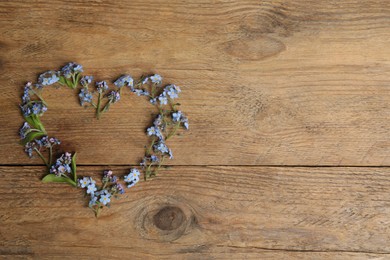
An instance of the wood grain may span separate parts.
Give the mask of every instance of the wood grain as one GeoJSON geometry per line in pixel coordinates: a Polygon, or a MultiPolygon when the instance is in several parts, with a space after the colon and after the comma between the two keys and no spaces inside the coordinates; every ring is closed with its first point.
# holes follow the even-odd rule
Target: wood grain
{"type": "MultiPolygon", "coordinates": [[[[130,190],[98,219],[93,218],[93,213],[87,208],[81,190],[75,192],[74,188],[39,183],[42,167],[0,167],[1,210],[0,215],[0,255],[16,255],[41,259],[108,257],[112,259],[127,258],[136,259],[153,258],[218,259],[222,258],[241,259],[319,259],[386,259],[390,257],[390,208],[390,181],[389,168],[356,168],[330,167],[324,168],[294,167],[173,167],[164,170],[158,179],[141,183],[130,190]]],[[[100,175],[101,167],[80,167],[79,175],[100,175]]],[[[125,173],[125,167],[112,167],[115,173],[125,173]]]]}
{"type": "MultiPolygon", "coordinates": [[[[285,1],[279,0],[222,0],[218,1],[160,0],[70,0],[66,1],[52,0],[2,0],[0,4],[0,227],[0,259],[333,259],[390,259],[390,89],[390,1],[376,0],[359,1],[353,0],[324,1],[308,0],[285,1]],[[159,177],[134,187],[98,219],[93,218],[80,189],[41,184],[42,170],[39,159],[28,159],[19,143],[17,132],[23,121],[18,108],[24,82],[35,80],[38,74],[49,69],[58,69],[68,61],[81,62],[87,75],[94,75],[97,80],[112,80],[125,72],[137,77],[144,73],[160,73],[168,83],[174,83],[182,87],[181,107],[189,116],[191,130],[170,141],[175,157],[159,177]]],[[[146,100],[127,93],[100,121],[93,119],[93,111],[79,108],[76,91],[49,88],[44,93],[50,110],[42,117],[49,134],[62,140],[61,151],[78,151],[79,174],[98,177],[103,167],[124,175],[127,165],[138,165],[147,139],[143,131],[151,123],[153,110],[146,100]]]]}
{"type": "MultiPolygon", "coordinates": [[[[17,130],[22,122],[17,106],[23,82],[36,79],[37,74],[48,69],[58,68],[67,61],[77,61],[85,66],[87,74],[93,74],[99,79],[113,79],[126,71],[138,77],[141,73],[158,72],[167,80],[183,87],[181,102],[191,121],[191,131],[170,143],[177,157],[171,164],[178,165],[340,165],[363,166],[390,165],[390,93],[389,89],[390,63],[390,1],[313,1],[194,1],[129,1],[0,1],[0,65],[1,74],[0,121],[2,129],[0,164],[23,164],[40,163],[28,159],[18,145],[17,130]]],[[[151,122],[150,107],[145,100],[127,96],[100,122],[93,120],[92,112],[84,111],[77,104],[76,95],[69,90],[52,90],[47,90],[50,109],[44,118],[50,134],[58,136],[64,143],[63,150],[78,150],[80,164],[136,164],[140,160],[146,140],[143,130],[151,122]]]]}

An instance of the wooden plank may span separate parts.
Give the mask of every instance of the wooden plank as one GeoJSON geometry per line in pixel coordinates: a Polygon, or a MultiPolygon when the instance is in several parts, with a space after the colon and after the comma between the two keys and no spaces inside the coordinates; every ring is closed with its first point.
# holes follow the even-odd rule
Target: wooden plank
{"type": "MultiPolygon", "coordinates": [[[[42,167],[0,167],[0,225],[0,255],[18,255],[42,259],[99,257],[140,259],[157,258],[216,259],[220,258],[283,259],[365,259],[370,258],[385,259],[390,257],[390,194],[390,168],[380,167],[363,168],[325,167],[173,167],[164,170],[158,178],[141,183],[130,190],[119,200],[115,201],[110,209],[103,212],[99,219],[94,219],[92,212],[87,208],[81,190],[55,185],[39,183],[42,167]]],[[[98,177],[101,167],[80,167],[79,174],[98,177]]],[[[116,174],[126,173],[124,167],[112,167],[116,174]]]]}
{"type": "MultiPolygon", "coordinates": [[[[39,72],[60,66],[67,61],[76,61],[84,65],[88,74],[93,74],[99,79],[112,79],[125,71],[137,76],[146,72],[159,72],[169,81],[183,87],[182,103],[191,120],[191,132],[170,142],[177,158],[170,164],[181,165],[344,165],[361,166],[390,165],[390,93],[389,89],[390,63],[389,1],[357,1],[353,0],[331,1],[302,0],[298,1],[169,1],[75,1],[1,1],[0,6],[0,66],[0,106],[1,112],[0,164],[26,164],[39,162],[29,160],[18,146],[17,131],[22,122],[17,107],[23,82],[34,79],[39,72]]],[[[50,133],[63,139],[63,150],[78,150],[81,164],[136,164],[141,157],[146,140],[143,131],[150,121],[150,107],[143,100],[126,96],[100,123],[92,119],[92,113],[77,107],[77,99],[67,90],[51,90],[47,92],[50,108],[44,119],[50,133]]]]}

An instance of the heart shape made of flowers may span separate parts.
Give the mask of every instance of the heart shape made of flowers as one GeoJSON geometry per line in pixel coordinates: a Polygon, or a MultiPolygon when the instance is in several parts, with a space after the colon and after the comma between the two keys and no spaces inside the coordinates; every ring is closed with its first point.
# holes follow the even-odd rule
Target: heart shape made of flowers
{"type": "Polygon", "coordinates": [[[91,90],[93,83],[93,76],[82,76],[83,68],[80,64],[71,62],[58,71],[51,70],[40,74],[36,84],[29,82],[25,85],[20,106],[25,121],[19,131],[22,145],[30,158],[37,154],[47,167],[47,174],[43,177],[42,182],[47,183],[52,182],[68,184],[74,187],[85,189],[86,194],[90,196],[89,206],[94,212],[97,218],[103,208],[110,205],[111,199],[125,192],[125,187],[130,188],[139,182],[142,171],[145,179],[156,176],[166,158],[173,159],[172,150],[167,146],[166,141],[175,135],[179,128],[189,129],[188,118],[177,108],[181,105],[175,102],[181,91],[180,87],[173,84],[162,86],[162,76],[157,74],[145,76],[141,76],[138,80],[134,80],[130,75],[123,75],[114,81],[115,90],[109,90],[109,84],[105,81],[95,82],[95,89],[91,90]],[[95,109],[97,119],[101,118],[102,114],[108,112],[111,106],[119,101],[124,88],[128,87],[131,93],[149,98],[150,104],[156,106],[159,112],[151,126],[147,128],[146,133],[150,138],[150,144],[146,146],[145,154],[140,165],[142,170],[132,167],[127,175],[119,177],[115,176],[111,170],[104,171],[100,186],[90,177],[77,177],[76,152],[72,153],[66,152],[54,161],[53,156],[53,150],[62,143],[56,137],[49,137],[40,119],[47,110],[48,106],[42,96],[43,89],[50,85],[59,86],[66,86],[72,89],[80,89],[78,94],[81,106],[95,109]]]}

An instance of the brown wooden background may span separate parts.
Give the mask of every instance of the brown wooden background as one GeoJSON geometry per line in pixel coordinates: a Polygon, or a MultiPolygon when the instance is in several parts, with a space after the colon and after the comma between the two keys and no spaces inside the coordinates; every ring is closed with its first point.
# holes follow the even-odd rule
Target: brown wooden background
{"type": "MultiPolygon", "coordinates": [[[[182,1],[126,0],[104,1],[95,0],[43,1],[1,0],[0,5],[0,149],[0,256],[5,259],[264,259],[390,259],[390,1],[378,0],[358,1],[354,0],[234,1],[182,1]],[[176,157],[157,179],[137,185],[96,220],[86,206],[82,192],[56,185],[44,185],[39,182],[44,169],[39,160],[29,160],[19,145],[17,133],[22,121],[18,107],[23,84],[45,70],[58,68],[70,60],[83,64],[86,72],[101,80],[110,80],[125,72],[137,77],[143,73],[161,73],[166,81],[182,86],[181,108],[189,114],[191,131],[169,142],[176,157]]],[[[64,88],[46,90],[45,96],[51,107],[42,119],[49,133],[62,139],[62,150],[78,152],[80,174],[97,176],[107,167],[121,174],[140,161],[146,140],[144,129],[151,122],[150,107],[146,100],[128,94],[100,121],[93,119],[93,111],[79,108],[76,93],[64,88]]]]}

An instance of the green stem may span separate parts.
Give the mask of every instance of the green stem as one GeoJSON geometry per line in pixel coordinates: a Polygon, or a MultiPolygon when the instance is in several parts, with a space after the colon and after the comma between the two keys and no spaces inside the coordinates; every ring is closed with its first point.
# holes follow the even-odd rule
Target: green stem
{"type": "Polygon", "coordinates": [[[37,148],[34,148],[34,149],[37,153],[39,157],[40,157],[47,167],[49,170],[50,168],[50,166],[44,157],[37,148]]]}
{"type": "Polygon", "coordinates": [[[154,143],[155,144],[156,139],[154,136],[150,145],[146,151],[146,155],[148,156],[152,154],[151,153],[154,143]]]}
{"type": "Polygon", "coordinates": [[[168,98],[168,101],[173,111],[173,112],[177,112],[177,109],[175,107],[175,103],[174,105],[171,98],[168,98]]]}
{"type": "Polygon", "coordinates": [[[100,117],[100,113],[101,99],[101,92],[100,93],[99,91],[98,100],[96,111],[96,116],[98,120],[100,117]]]}
{"type": "Polygon", "coordinates": [[[162,161],[160,161],[158,166],[156,170],[155,169],[155,174],[156,176],[159,170],[163,164],[165,158],[163,155],[161,160],[162,161]]]}
{"type": "Polygon", "coordinates": [[[174,136],[180,126],[180,122],[177,122],[172,131],[166,138],[165,140],[167,140],[173,136],[174,136]]]}
{"type": "Polygon", "coordinates": [[[47,104],[42,97],[42,96],[32,89],[31,90],[42,102],[45,106],[49,106],[47,104]]]}
{"type": "Polygon", "coordinates": [[[76,86],[75,81],[76,83],[75,74],[72,74],[72,89],[75,89],[76,86]]]}
{"type": "Polygon", "coordinates": [[[94,209],[95,214],[95,217],[98,218],[100,214],[101,210],[100,206],[95,210],[94,209]]]}
{"type": "Polygon", "coordinates": [[[49,163],[51,166],[52,162],[52,147],[50,144],[49,151],[49,163]]]}

